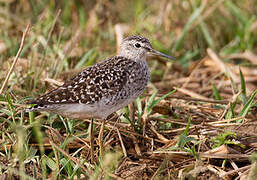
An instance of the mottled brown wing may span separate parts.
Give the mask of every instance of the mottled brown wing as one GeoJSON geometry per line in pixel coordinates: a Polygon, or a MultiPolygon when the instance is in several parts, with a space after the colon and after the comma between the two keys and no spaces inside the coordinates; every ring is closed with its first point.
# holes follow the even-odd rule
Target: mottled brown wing
{"type": "Polygon", "coordinates": [[[133,61],[129,61],[124,58],[119,56],[115,56],[103,62],[90,67],[84,70],[63,85],[36,99],[27,103],[30,104],[46,104],[77,103],[82,102],[80,103],[90,104],[94,103],[98,101],[102,98],[111,96],[122,89],[127,82],[131,67],[133,67],[136,63],[133,61]]]}

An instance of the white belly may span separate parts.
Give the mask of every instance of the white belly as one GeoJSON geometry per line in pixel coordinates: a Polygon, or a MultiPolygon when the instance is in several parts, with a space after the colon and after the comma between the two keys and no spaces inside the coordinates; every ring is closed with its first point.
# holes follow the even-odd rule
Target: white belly
{"type": "Polygon", "coordinates": [[[127,99],[122,101],[118,101],[116,105],[106,105],[105,100],[102,100],[99,102],[91,105],[79,103],[73,104],[57,104],[49,106],[45,111],[57,113],[58,114],[66,117],[78,119],[93,118],[95,118],[106,119],[109,115],[127,105],[135,100],[134,98],[130,98],[132,99],[127,99]]]}

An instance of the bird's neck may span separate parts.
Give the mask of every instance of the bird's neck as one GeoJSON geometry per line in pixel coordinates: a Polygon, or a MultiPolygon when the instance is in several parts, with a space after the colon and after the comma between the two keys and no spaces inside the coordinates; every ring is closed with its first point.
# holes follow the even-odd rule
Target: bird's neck
{"type": "Polygon", "coordinates": [[[145,62],[146,60],[146,56],[145,55],[130,53],[132,52],[124,52],[126,53],[122,52],[118,54],[118,55],[129,59],[137,62],[145,62]]]}

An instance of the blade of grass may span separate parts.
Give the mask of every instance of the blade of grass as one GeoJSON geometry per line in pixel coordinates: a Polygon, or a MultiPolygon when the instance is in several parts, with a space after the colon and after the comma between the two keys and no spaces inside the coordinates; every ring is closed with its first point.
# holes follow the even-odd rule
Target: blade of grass
{"type": "Polygon", "coordinates": [[[156,93],[155,91],[149,99],[148,102],[148,106],[150,109],[150,105],[153,103],[154,99],[156,96],[158,92],[157,90],[156,93]]]}
{"type": "Polygon", "coordinates": [[[239,66],[240,75],[241,89],[242,94],[246,96],[246,89],[245,80],[242,72],[240,67],[239,66]]]}
{"type": "Polygon", "coordinates": [[[241,89],[241,95],[238,97],[242,100],[243,104],[245,104],[247,100],[246,90],[245,79],[242,72],[240,66],[239,69],[240,75],[241,89]]]}
{"type": "Polygon", "coordinates": [[[46,164],[52,171],[56,171],[58,169],[57,164],[54,160],[49,157],[45,155],[42,157],[45,158],[46,164]]]}
{"type": "Polygon", "coordinates": [[[187,137],[188,135],[189,130],[191,123],[192,117],[189,117],[188,120],[187,125],[184,131],[180,136],[178,141],[176,145],[176,147],[183,148],[185,148],[183,147],[187,144],[186,143],[193,141],[191,140],[195,140],[195,138],[191,137],[187,137]]]}
{"type": "Polygon", "coordinates": [[[216,100],[222,100],[222,97],[221,97],[219,92],[215,85],[215,84],[212,85],[213,95],[215,96],[216,100]]]}
{"type": "Polygon", "coordinates": [[[179,64],[186,68],[188,68],[190,64],[190,62],[193,58],[199,54],[199,50],[197,49],[196,49],[192,51],[190,50],[188,50],[179,60],[179,64]]]}
{"type": "Polygon", "coordinates": [[[90,57],[91,57],[95,50],[94,49],[90,49],[81,59],[75,66],[75,69],[78,69],[83,67],[86,62],[87,61],[88,61],[90,57]]]}
{"type": "Polygon", "coordinates": [[[169,96],[175,92],[176,92],[176,89],[173,90],[159,98],[155,100],[154,101],[154,97],[158,94],[157,93],[156,91],[149,99],[147,109],[148,115],[151,114],[153,107],[157,104],[162,100],[169,96]]]}
{"type": "Polygon", "coordinates": [[[241,9],[234,4],[233,1],[226,1],[224,3],[226,8],[227,7],[231,12],[239,21],[239,23],[240,21],[242,25],[246,23],[247,18],[246,16],[241,9]]]}
{"type": "Polygon", "coordinates": [[[248,100],[239,114],[239,116],[244,116],[242,117],[246,116],[252,106],[252,105],[254,101],[254,99],[257,93],[257,90],[255,90],[251,95],[249,99],[248,100]]]}
{"type": "Polygon", "coordinates": [[[189,19],[184,28],[181,34],[178,38],[177,42],[175,44],[173,49],[172,50],[173,53],[179,50],[186,35],[189,30],[192,26],[194,22],[198,19],[200,15],[203,11],[206,5],[206,3],[202,3],[200,7],[196,8],[195,10],[189,18],[189,19]]]}
{"type": "Polygon", "coordinates": [[[137,110],[138,116],[138,123],[140,124],[142,117],[143,114],[142,105],[140,98],[137,98],[136,101],[137,110]]]}
{"type": "MultiPolygon", "coordinates": [[[[210,48],[211,47],[213,49],[215,49],[215,45],[213,40],[209,32],[205,23],[201,20],[202,22],[200,23],[200,27],[203,33],[204,37],[206,41],[210,48]]],[[[199,18],[201,19],[201,17],[199,18]]]]}
{"type": "Polygon", "coordinates": [[[228,111],[225,116],[225,119],[231,119],[235,117],[234,109],[235,109],[237,103],[235,102],[236,103],[232,103],[228,111]]]}
{"type": "MultiPolygon", "coordinates": [[[[202,17],[200,14],[198,19],[200,23],[200,28],[206,41],[210,48],[211,47],[213,50],[214,48],[214,42],[209,32],[205,23],[202,19],[202,17]]],[[[197,7],[196,4],[198,4],[193,2],[196,2],[191,0],[190,2],[194,9],[195,11],[197,7]]]]}

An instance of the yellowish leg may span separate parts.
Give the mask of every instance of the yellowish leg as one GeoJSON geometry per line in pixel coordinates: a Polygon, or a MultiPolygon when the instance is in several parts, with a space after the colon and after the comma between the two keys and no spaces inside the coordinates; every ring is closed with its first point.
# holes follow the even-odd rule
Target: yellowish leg
{"type": "Polygon", "coordinates": [[[90,151],[91,159],[91,163],[94,164],[94,136],[93,127],[93,123],[94,119],[92,117],[90,124],[90,151]]]}
{"type": "Polygon", "coordinates": [[[105,123],[105,119],[103,120],[102,121],[102,122],[98,138],[99,146],[99,154],[101,159],[103,159],[104,146],[103,145],[103,136],[105,123]]]}

